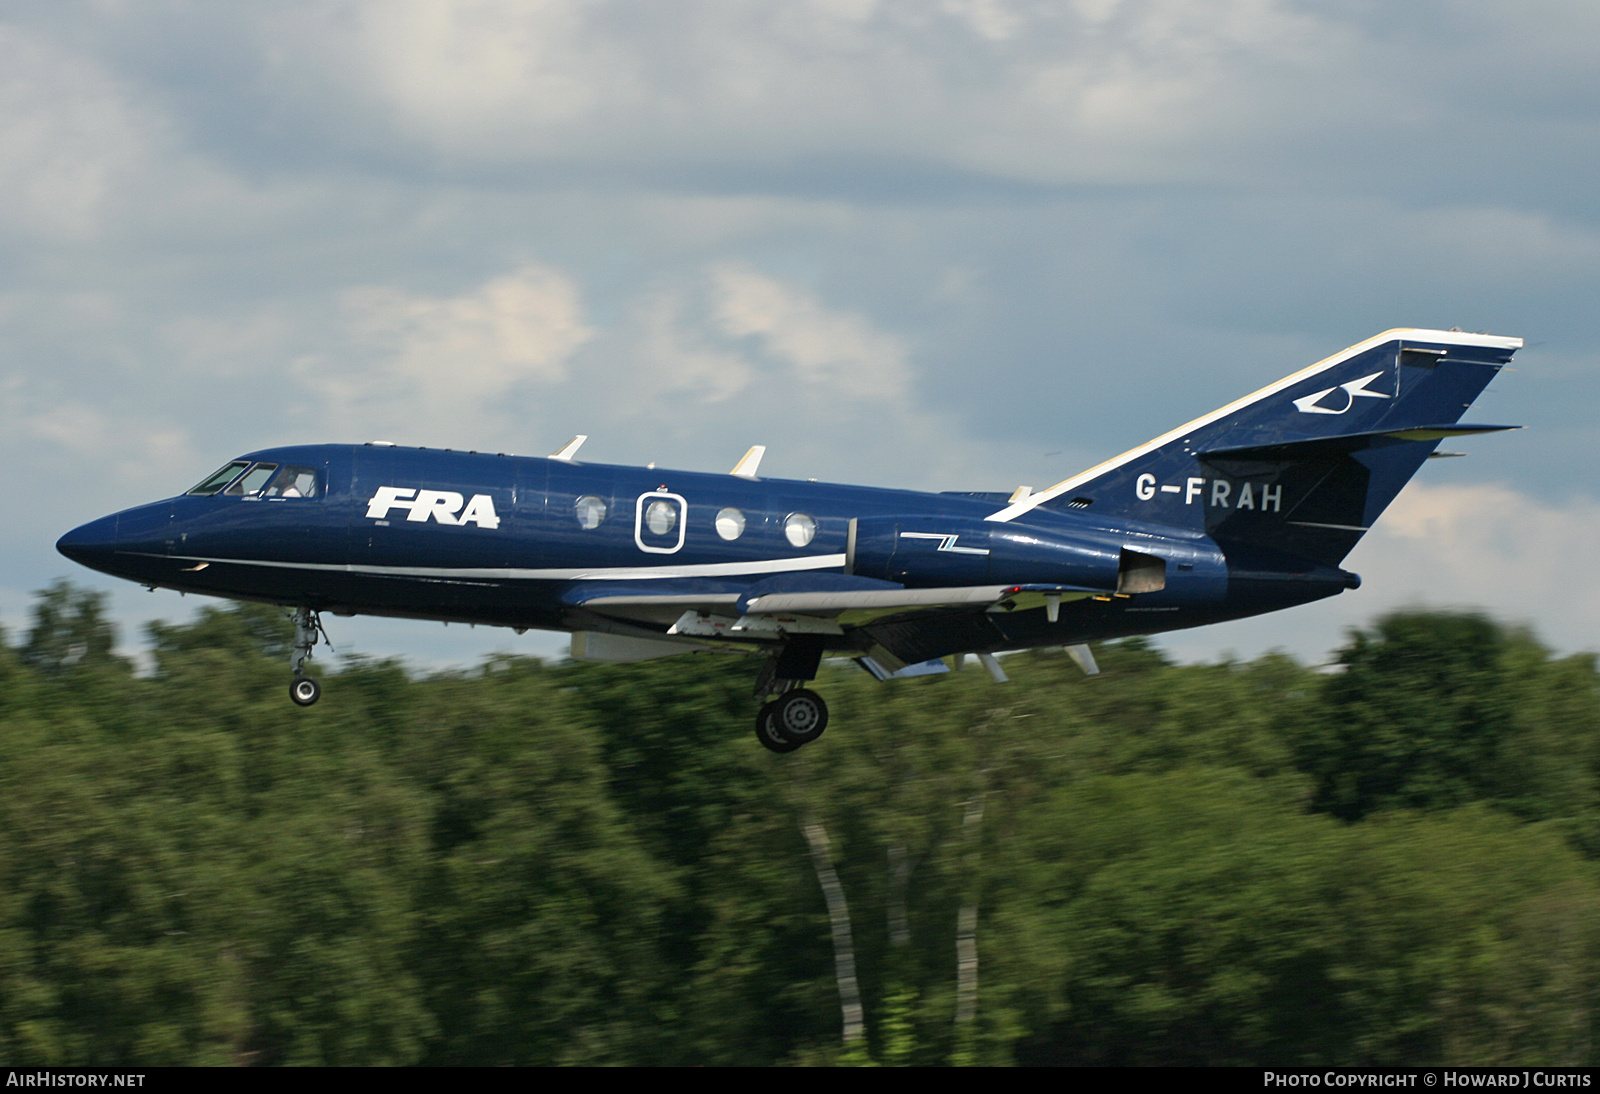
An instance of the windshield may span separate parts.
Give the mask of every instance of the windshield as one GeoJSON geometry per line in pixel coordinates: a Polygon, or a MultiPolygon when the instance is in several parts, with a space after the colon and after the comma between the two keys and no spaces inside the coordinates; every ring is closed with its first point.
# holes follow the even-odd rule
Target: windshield
{"type": "Polygon", "coordinates": [[[229,496],[280,498],[313,498],[321,495],[319,477],[315,468],[300,466],[280,466],[276,463],[235,460],[226,465],[186,493],[197,496],[211,496],[223,492],[229,496]]]}
{"type": "Polygon", "coordinates": [[[232,461],[217,471],[187,492],[189,495],[206,496],[214,495],[235,478],[249,465],[249,461],[232,461]]]}
{"type": "Polygon", "coordinates": [[[232,495],[254,495],[260,491],[277,467],[275,463],[258,463],[226,489],[225,493],[232,495]]]}

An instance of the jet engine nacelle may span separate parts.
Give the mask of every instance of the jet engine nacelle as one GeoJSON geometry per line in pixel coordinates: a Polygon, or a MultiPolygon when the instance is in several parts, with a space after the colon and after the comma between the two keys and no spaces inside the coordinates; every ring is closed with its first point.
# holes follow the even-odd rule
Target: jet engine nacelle
{"type": "Polygon", "coordinates": [[[858,575],[892,581],[915,588],[1003,583],[1059,585],[1113,592],[1150,592],[1165,587],[1165,561],[1124,548],[1122,538],[1088,529],[1070,536],[1011,524],[944,517],[868,517],[852,521],[847,548],[847,571],[858,575]]]}

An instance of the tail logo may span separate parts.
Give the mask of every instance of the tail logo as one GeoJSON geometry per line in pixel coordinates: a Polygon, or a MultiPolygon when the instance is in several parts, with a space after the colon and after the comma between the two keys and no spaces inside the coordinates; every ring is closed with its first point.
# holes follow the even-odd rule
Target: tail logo
{"type": "Polygon", "coordinates": [[[1365,389],[1367,384],[1381,376],[1379,372],[1340,385],[1336,388],[1331,387],[1294,400],[1294,404],[1301,413],[1338,415],[1346,413],[1354,404],[1357,397],[1388,399],[1393,396],[1365,389]],[[1345,392],[1344,405],[1336,407],[1318,405],[1323,398],[1332,394],[1336,389],[1345,392]]]}

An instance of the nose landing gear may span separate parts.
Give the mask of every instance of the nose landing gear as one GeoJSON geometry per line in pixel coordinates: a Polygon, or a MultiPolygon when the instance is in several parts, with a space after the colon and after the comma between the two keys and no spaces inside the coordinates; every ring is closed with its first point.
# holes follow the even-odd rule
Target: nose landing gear
{"type": "Polygon", "coordinates": [[[320,698],[321,688],[317,681],[305,674],[305,663],[311,659],[313,650],[320,640],[332,646],[320,621],[320,614],[306,607],[299,607],[294,611],[293,620],[295,627],[291,661],[293,674],[290,690],[291,701],[300,706],[311,706],[320,698]]]}
{"type": "Polygon", "coordinates": [[[320,686],[317,681],[309,677],[297,677],[291,682],[290,692],[292,701],[301,706],[308,706],[314,704],[320,696],[320,686]]]}

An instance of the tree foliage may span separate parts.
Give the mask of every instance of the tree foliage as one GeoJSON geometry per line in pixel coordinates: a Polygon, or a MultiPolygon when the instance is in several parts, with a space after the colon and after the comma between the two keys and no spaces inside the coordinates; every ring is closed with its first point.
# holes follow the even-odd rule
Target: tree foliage
{"type": "Polygon", "coordinates": [[[142,676],[118,655],[102,599],[61,582],[40,594],[26,636],[0,651],[7,748],[0,752],[0,1060],[7,1064],[1098,1063],[1280,1064],[1593,1062],[1600,981],[1600,678],[1593,656],[1555,659],[1528,634],[1471,614],[1405,612],[1353,634],[1330,673],[1273,654],[1248,663],[1176,666],[1142,640],[1099,646],[1100,677],[1086,678],[1058,651],[1008,657],[1006,688],[975,672],[881,684],[845,665],[824,668],[834,725],[822,740],[789,756],[769,755],[750,738],[749,663],[717,655],[627,666],[557,665],[501,656],[470,672],[420,676],[396,664],[350,659],[324,676],[325,700],[305,710],[286,702],[289,626],[277,608],[206,607],[185,625],[154,624],[142,676]],[[842,1040],[835,942],[845,912],[867,1036],[847,1047],[842,1040]],[[820,878],[837,888],[831,920],[820,878]]]}

